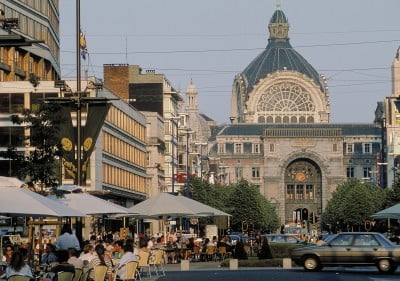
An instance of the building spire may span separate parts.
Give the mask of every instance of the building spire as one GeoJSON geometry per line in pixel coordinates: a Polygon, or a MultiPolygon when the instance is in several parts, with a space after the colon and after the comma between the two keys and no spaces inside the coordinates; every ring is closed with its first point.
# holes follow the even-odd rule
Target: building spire
{"type": "Polygon", "coordinates": [[[276,9],[279,10],[280,10],[281,6],[281,1],[280,0],[276,0],[276,9]]]}

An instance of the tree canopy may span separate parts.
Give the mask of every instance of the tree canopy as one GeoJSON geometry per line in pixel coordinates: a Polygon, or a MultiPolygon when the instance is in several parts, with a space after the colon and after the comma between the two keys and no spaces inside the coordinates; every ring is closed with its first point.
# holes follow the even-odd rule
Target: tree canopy
{"type": "Polygon", "coordinates": [[[60,105],[54,104],[41,103],[39,106],[31,110],[27,109],[24,110],[22,116],[12,115],[12,123],[25,124],[29,130],[29,134],[26,140],[29,145],[33,149],[24,154],[18,154],[15,147],[10,147],[7,152],[2,156],[10,158],[15,161],[18,177],[26,179],[32,183],[40,185],[43,191],[43,187],[53,187],[57,186],[60,174],[59,169],[58,157],[61,153],[59,138],[59,133],[60,127],[65,119],[62,115],[60,109],[60,105]]]}
{"type": "Polygon", "coordinates": [[[276,230],[279,226],[279,220],[274,207],[259,191],[259,189],[254,185],[249,184],[247,181],[243,180],[236,184],[227,186],[212,185],[198,178],[192,178],[191,183],[192,199],[199,201],[228,213],[232,215],[231,221],[231,225],[234,230],[242,230],[242,221],[254,227],[254,229],[272,231],[276,230]]]}
{"type": "Polygon", "coordinates": [[[362,183],[357,180],[350,180],[338,186],[336,190],[332,194],[332,196],[327,205],[322,215],[322,224],[330,226],[331,230],[336,231],[353,231],[363,230],[363,228],[365,221],[370,219],[370,216],[381,209],[384,202],[385,193],[381,189],[373,185],[362,183]]]}

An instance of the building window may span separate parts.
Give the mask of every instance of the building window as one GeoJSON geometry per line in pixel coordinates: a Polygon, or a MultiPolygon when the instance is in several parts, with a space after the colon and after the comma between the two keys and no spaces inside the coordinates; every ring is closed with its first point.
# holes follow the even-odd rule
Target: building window
{"type": "Polygon", "coordinates": [[[354,152],[354,144],[352,143],[347,143],[346,146],[346,154],[353,154],[354,152]]]}
{"type": "Polygon", "coordinates": [[[260,178],[260,168],[258,167],[252,167],[252,177],[255,178],[260,178]]]}
{"type": "Polygon", "coordinates": [[[224,154],[226,153],[225,144],[226,143],[218,143],[218,153],[220,154],[224,154]]]}
{"type": "Polygon", "coordinates": [[[347,167],[347,178],[354,178],[354,167],[347,167]]]}
{"type": "Polygon", "coordinates": [[[242,151],[243,147],[242,143],[235,143],[234,148],[235,146],[234,153],[237,154],[241,154],[244,152],[242,151]]]}
{"type": "Polygon", "coordinates": [[[304,191],[304,185],[296,185],[296,199],[303,199],[304,191]]]}
{"type": "Polygon", "coordinates": [[[363,178],[370,178],[371,176],[371,167],[364,167],[363,170],[363,178]]]}
{"type": "Polygon", "coordinates": [[[372,154],[371,143],[364,143],[363,146],[363,153],[366,154],[371,154],[371,152],[372,154]]]}
{"type": "Polygon", "coordinates": [[[338,152],[338,147],[337,143],[334,143],[332,147],[333,152],[338,152]]]}
{"type": "Polygon", "coordinates": [[[292,200],[295,199],[295,190],[294,185],[288,184],[287,187],[286,195],[286,199],[292,200]]]}
{"type": "Polygon", "coordinates": [[[239,167],[236,167],[235,170],[235,175],[236,179],[240,179],[243,178],[243,168],[239,167]]]}
{"type": "Polygon", "coordinates": [[[305,199],[312,200],[314,199],[314,186],[312,185],[306,185],[306,190],[305,199]]]}
{"type": "Polygon", "coordinates": [[[275,145],[272,143],[270,143],[269,146],[269,151],[271,152],[275,152],[275,145]]]}
{"type": "Polygon", "coordinates": [[[253,144],[252,147],[252,153],[255,154],[259,154],[260,152],[260,144],[253,144]]]}

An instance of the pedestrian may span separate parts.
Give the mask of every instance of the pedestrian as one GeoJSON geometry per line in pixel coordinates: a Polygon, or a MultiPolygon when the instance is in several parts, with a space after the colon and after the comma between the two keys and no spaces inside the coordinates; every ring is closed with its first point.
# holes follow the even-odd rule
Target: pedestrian
{"type": "Polygon", "coordinates": [[[80,245],[78,240],[76,236],[72,232],[72,230],[69,224],[65,224],[62,229],[61,231],[61,235],[57,238],[56,243],[56,251],[65,250],[67,251],[70,248],[74,248],[79,251],[80,249],[80,245]]]}

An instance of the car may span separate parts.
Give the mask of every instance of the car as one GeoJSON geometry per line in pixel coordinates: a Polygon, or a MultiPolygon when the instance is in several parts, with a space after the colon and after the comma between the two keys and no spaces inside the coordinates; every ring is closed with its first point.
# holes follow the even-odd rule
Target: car
{"type": "Polygon", "coordinates": [[[337,235],[327,242],[318,246],[310,246],[301,248],[291,249],[291,259],[297,264],[303,266],[306,271],[319,271],[325,266],[359,266],[363,265],[367,266],[376,265],[379,271],[387,273],[391,273],[395,271],[400,262],[400,247],[394,244],[380,233],[368,232],[344,232],[337,235]]]}
{"type": "Polygon", "coordinates": [[[267,234],[260,236],[263,238],[267,238],[269,243],[282,243],[299,244],[303,244],[304,242],[303,240],[299,239],[296,235],[292,234],[267,234]]]}

